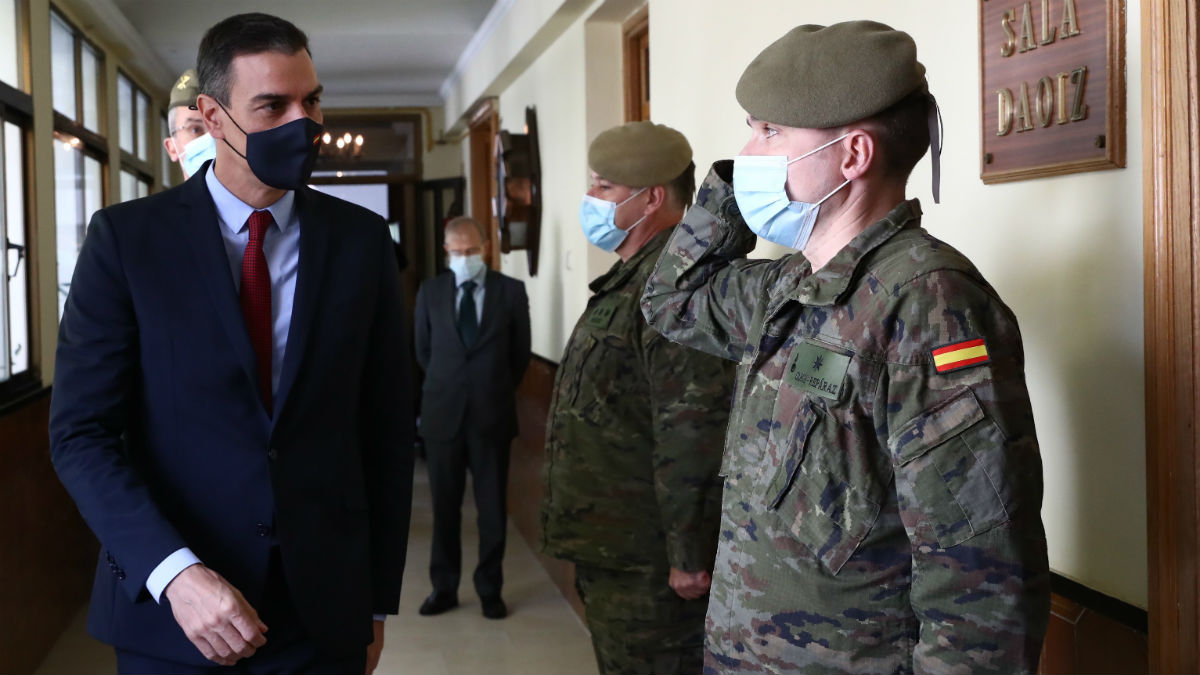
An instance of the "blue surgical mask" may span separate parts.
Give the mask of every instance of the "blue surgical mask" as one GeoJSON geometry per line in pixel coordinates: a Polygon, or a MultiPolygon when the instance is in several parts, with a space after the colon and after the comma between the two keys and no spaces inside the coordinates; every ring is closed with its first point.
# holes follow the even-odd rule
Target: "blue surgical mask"
{"type": "Polygon", "coordinates": [[[183,172],[189,177],[198,173],[205,162],[216,157],[216,149],[215,140],[210,134],[206,133],[188,142],[184,147],[180,157],[180,161],[183,172]]]}
{"type": "Polygon", "coordinates": [[[475,278],[485,267],[481,254],[471,255],[460,255],[450,254],[448,263],[449,269],[455,274],[456,285],[460,285],[465,281],[475,278]]]}
{"type": "Polygon", "coordinates": [[[734,160],[734,194],[742,217],[753,232],[763,239],[798,250],[803,250],[807,245],[819,213],[819,206],[851,181],[847,180],[815,203],[791,201],[786,194],[787,166],[805,158],[845,138],[849,134],[845,134],[790,161],[784,156],[737,156],[734,160]]]}
{"type": "Polygon", "coordinates": [[[584,234],[591,244],[611,253],[618,248],[632,230],[644,220],[644,216],[624,231],[615,225],[615,210],[646,190],[642,188],[620,203],[603,200],[584,194],[580,208],[580,220],[584,234]]]}

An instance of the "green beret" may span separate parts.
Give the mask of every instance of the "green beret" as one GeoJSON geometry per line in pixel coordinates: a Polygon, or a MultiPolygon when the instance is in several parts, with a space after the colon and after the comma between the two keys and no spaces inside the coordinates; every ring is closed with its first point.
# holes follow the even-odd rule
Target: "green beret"
{"type": "Polygon", "coordinates": [[[611,128],[598,135],[589,148],[588,161],[590,168],[602,178],[618,184],[636,188],[667,184],[681,175],[692,161],[692,149],[683,134],[669,127],[648,121],[639,121],[611,128]]]}
{"type": "Polygon", "coordinates": [[[861,120],[884,110],[914,91],[926,87],[925,68],[916,58],[916,44],[909,35],[881,23],[869,21],[850,21],[829,26],[803,25],[795,28],[763,50],[746,68],[736,87],[736,99],[751,116],[763,121],[797,128],[830,128],[861,120]]]}
{"type": "Polygon", "coordinates": [[[199,89],[198,77],[195,69],[187,69],[179,78],[171,89],[168,109],[182,106],[195,107],[199,89]]]}

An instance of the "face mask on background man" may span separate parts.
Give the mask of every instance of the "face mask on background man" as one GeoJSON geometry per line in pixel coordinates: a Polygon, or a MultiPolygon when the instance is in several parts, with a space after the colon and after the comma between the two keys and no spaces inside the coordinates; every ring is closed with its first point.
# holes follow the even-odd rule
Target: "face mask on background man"
{"type": "Polygon", "coordinates": [[[646,190],[642,188],[620,203],[616,203],[596,198],[585,194],[580,205],[580,220],[583,231],[590,243],[606,251],[611,252],[616,250],[632,230],[644,220],[645,215],[624,231],[615,225],[615,210],[646,190]]]}
{"type": "Polygon", "coordinates": [[[454,273],[456,280],[456,284],[461,285],[464,281],[475,278],[485,266],[483,259],[481,254],[467,255],[463,255],[449,254],[449,260],[448,265],[450,270],[454,273]]]}
{"type": "Polygon", "coordinates": [[[791,201],[786,194],[787,168],[790,164],[810,156],[844,138],[850,134],[845,134],[789,161],[786,156],[738,156],[734,158],[734,191],[739,210],[750,229],[763,239],[798,250],[803,250],[807,244],[816,222],[820,205],[851,181],[847,180],[815,203],[791,201]]]}
{"type": "Polygon", "coordinates": [[[215,158],[216,154],[215,140],[210,134],[206,133],[186,143],[180,157],[181,167],[188,177],[197,174],[205,162],[215,158]]]}

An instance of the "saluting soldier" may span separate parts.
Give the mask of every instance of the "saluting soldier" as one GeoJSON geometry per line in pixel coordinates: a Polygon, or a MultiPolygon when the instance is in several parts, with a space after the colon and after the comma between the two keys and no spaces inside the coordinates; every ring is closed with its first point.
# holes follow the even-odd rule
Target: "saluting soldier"
{"type": "Polygon", "coordinates": [[[937,197],[938,116],[911,36],[876,22],[797,26],[758,55],[745,70],[735,90],[752,134],[738,158],[715,163],[681,225],[676,229],[648,283],[642,306],[650,323],[674,341],[740,362],[738,392],[728,430],[721,531],[708,616],[705,673],[1028,673],[1035,672],[1048,618],[1049,590],[1045,535],[1041,520],[1042,474],[1016,317],[967,258],[923,229],[918,201],[904,199],[908,175],[933,141],[935,201],[937,197]],[[746,260],[756,235],[803,252],[772,260],[746,260]]]}
{"type": "Polygon", "coordinates": [[[719,520],[720,482],[717,475],[732,393],[733,363],[675,345],[648,327],[638,305],[647,276],[694,195],[694,167],[689,143],[677,130],[647,122],[635,122],[604,131],[588,150],[593,183],[581,205],[581,223],[590,243],[621,257],[607,273],[590,283],[594,294],[570,337],[559,367],[548,422],[542,517],[544,552],[575,563],[576,587],[583,601],[601,673],[699,673],[703,660],[703,627],[719,520]]]}

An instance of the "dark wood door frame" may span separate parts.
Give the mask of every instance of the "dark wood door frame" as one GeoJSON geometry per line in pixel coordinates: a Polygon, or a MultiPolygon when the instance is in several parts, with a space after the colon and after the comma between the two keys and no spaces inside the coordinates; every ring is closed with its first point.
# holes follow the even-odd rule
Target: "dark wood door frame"
{"type": "Polygon", "coordinates": [[[1198,48],[1196,0],[1142,0],[1143,43],[1143,148],[1146,431],[1148,514],[1150,673],[1200,673],[1200,589],[1198,583],[1200,552],[1200,435],[1195,421],[1200,417],[1200,362],[1195,353],[1200,325],[1200,125],[1198,48]]]}
{"type": "Polygon", "coordinates": [[[468,213],[484,226],[489,235],[490,255],[486,261],[491,269],[500,269],[500,241],[499,224],[493,213],[493,201],[497,193],[497,181],[495,155],[496,137],[499,131],[499,117],[495,99],[483,99],[470,116],[468,139],[469,146],[470,196],[471,209],[468,213]]]}

